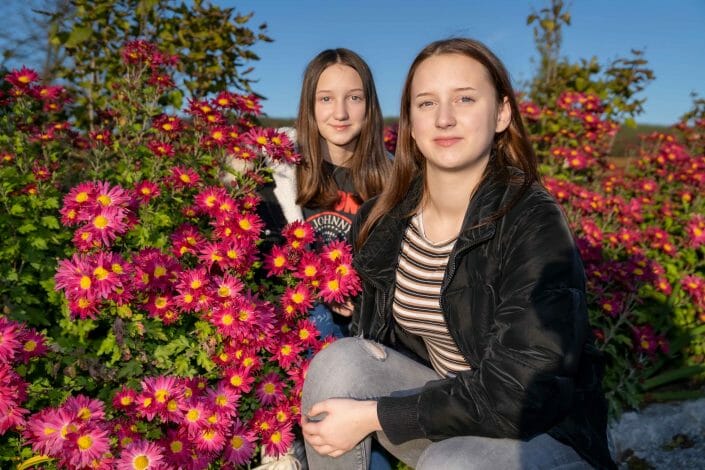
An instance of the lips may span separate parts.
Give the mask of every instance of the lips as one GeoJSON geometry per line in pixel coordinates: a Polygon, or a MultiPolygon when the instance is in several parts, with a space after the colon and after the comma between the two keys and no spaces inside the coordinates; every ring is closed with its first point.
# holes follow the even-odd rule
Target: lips
{"type": "Polygon", "coordinates": [[[334,130],[339,132],[347,130],[350,126],[351,125],[331,125],[331,126],[334,130]]]}
{"type": "Polygon", "coordinates": [[[460,137],[442,137],[444,138],[439,138],[433,139],[433,142],[437,145],[441,147],[450,147],[459,142],[462,140],[460,137]]]}

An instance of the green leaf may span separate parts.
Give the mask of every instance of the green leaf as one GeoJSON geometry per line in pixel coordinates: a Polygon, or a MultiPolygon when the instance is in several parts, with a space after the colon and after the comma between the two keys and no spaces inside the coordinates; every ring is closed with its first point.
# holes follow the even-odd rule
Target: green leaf
{"type": "Polygon", "coordinates": [[[70,33],[68,38],[65,43],[64,46],[68,48],[74,48],[76,47],[90,38],[93,32],[91,28],[87,27],[78,27],[73,29],[70,33]]]}
{"type": "Polygon", "coordinates": [[[23,206],[19,204],[15,204],[11,207],[10,212],[13,215],[20,215],[24,213],[25,211],[24,206],[23,206]]]}
{"type": "Polygon", "coordinates": [[[31,223],[25,223],[18,228],[18,232],[21,234],[26,234],[32,232],[36,230],[36,226],[31,223]]]}
{"type": "Polygon", "coordinates": [[[52,229],[58,229],[61,227],[57,218],[53,216],[45,216],[41,219],[42,221],[42,225],[47,228],[52,229]]]}

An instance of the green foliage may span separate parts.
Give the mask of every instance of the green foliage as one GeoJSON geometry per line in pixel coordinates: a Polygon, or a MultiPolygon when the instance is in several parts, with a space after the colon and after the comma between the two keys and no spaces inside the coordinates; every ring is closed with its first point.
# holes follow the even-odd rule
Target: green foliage
{"type": "Polygon", "coordinates": [[[0,239],[0,301],[4,313],[35,326],[50,326],[59,310],[60,299],[53,289],[53,278],[56,268],[56,259],[65,255],[70,234],[59,222],[56,216],[61,194],[59,186],[63,175],[52,170],[61,162],[71,159],[72,147],[69,139],[58,139],[49,142],[43,141],[41,135],[55,124],[61,124],[60,116],[51,117],[40,112],[42,104],[28,96],[21,96],[15,102],[0,106],[0,231],[3,235],[0,239]]]}
{"type": "MultiPolygon", "coordinates": [[[[176,3],[168,0],[76,0],[72,12],[63,16],[57,14],[51,40],[53,45],[65,51],[70,60],[55,71],[58,77],[64,78],[73,88],[82,92],[77,98],[77,117],[91,123],[91,127],[99,124],[100,117],[96,110],[106,108],[110,100],[109,92],[115,78],[121,76],[118,50],[129,40],[140,39],[164,45],[167,58],[179,56],[176,66],[184,86],[194,98],[202,98],[209,94],[232,88],[249,91],[252,81],[249,77],[252,67],[245,68],[249,62],[260,59],[250,48],[258,41],[272,41],[265,33],[267,25],[263,24],[253,29],[248,26],[253,14],[238,14],[234,8],[224,8],[201,1],[176,3]]],[[[169,104],[178,109],[182,104],[183,92],[175,90],[170,94],[162,98],[162,104],[169,104]]]]}

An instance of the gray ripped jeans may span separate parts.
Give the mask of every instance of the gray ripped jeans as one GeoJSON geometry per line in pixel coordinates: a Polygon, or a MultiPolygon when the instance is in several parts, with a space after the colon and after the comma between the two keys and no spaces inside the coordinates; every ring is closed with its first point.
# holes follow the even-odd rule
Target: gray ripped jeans
{"type": "MultiPolygon", "coordinates": [[[[338,458],[322,456],[307,444],[306,449],[310,470],[368,469],[372,436],[400,460],[418,470],[457,469],[552,469],[575,470],[592,468],[572,448],[561,443],[544,433],[529,440],[499,439],[471,436],[461,436],[437,442],[421,439],[409,441],[399,445],[392,444],[381,431],[369,436],[350,451],[338,458]]],[[[303,388],[302,412],[306,412],[315,403],[328,398],[351,398],[364,400],[389,395],[400,395],[412,393],[429,381],[440,378],[435,371],[393,350],[371,341],[355,337],[340,339],[317,354],[310,365],[303,388]]]]}

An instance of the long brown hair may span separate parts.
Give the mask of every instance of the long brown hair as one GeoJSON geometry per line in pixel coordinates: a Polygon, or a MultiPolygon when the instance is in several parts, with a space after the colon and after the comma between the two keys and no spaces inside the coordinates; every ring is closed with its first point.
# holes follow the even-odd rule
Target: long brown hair
{"type": "Polygon", "coordinates": [[[297,168],[297,204],[304,206],[330,208],[339,200],[337,185],[331,175],[323,171],[324,162],[320,144],[320,137],[314,114],[316,88],[321,74],[328,67],[334,64],[341,64],[353,68],[361,78],[366,106],[364,123],[357,141],[350,164],[350,171],[354,188],[358,196],[365,200],[380,193],[391,168],[391,163],[385,153],[383,137],[383,120],[371,71],[362,58],[348,49],[338,48],[321,51],[307,66],[304,75],[296,124],[299,151],[303,157],[303,161],[297,168]]]}
{"type": "Polygon", "coordinates": [[[491,176],[509,179],[508,168],[512,166],[522,170],[523,176],[519,182],[521,186],[513,199],[496,213],[483,221],[485,223],[502,217],[518,200],[526,189],[539,179],[536,157],[523,124],[509,75],[501,61],[481,42],[465,38],[452,38],[434,42],[425,47],[417,56],[410,67],[402,93],[397,144],[390,181],[381,194],[361,228],[355,243],[357,247],[362,246],[373,227],[381,217],[402,201],[408,192],[414,179],[425,172],[425,158],[421,153],[411,135],[411,86],[416,70],[423,61],[433,56],[445,54],[457,54],[469,57],[477,61],[485,67],[495,88],[498,106],[506,97],[511,108],[511,120],[509,126],[503,132],[495,134],[490,159],[483,176],[483,181],[491,176]]]}

